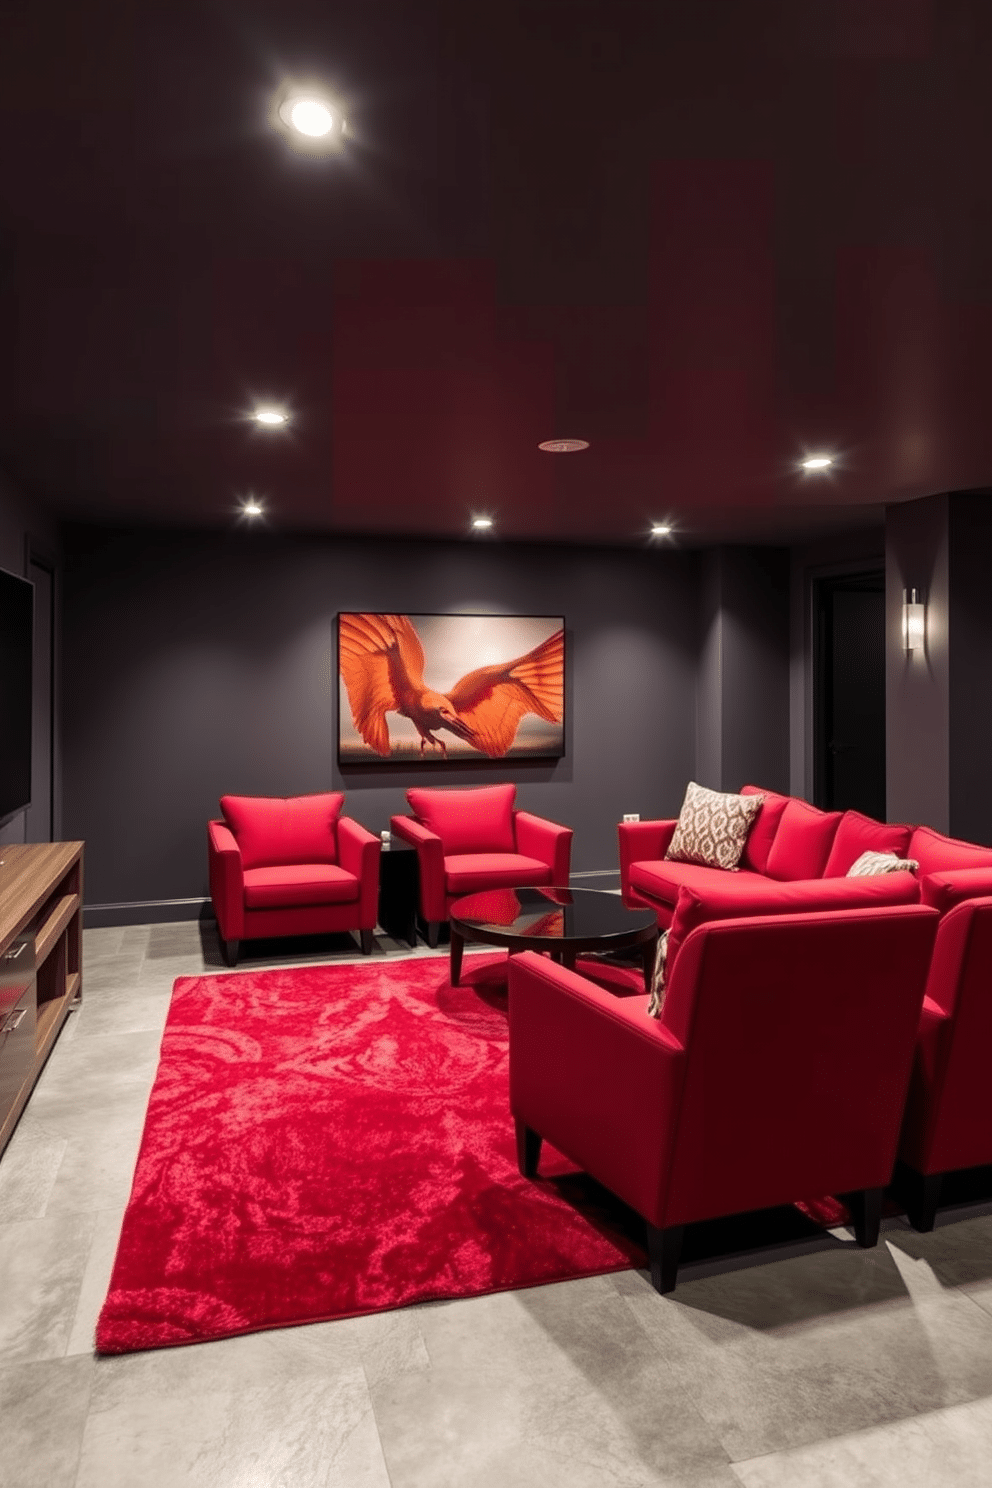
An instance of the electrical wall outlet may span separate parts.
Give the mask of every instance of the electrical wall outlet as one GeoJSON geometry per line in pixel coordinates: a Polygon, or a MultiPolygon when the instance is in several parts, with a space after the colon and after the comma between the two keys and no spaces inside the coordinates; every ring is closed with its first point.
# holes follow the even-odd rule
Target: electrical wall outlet
{"type": "Polygon", "coordinates": [[[639,813],[625,813],[623,816],[623,823],[636,823],[640,821],[639,813]]]}

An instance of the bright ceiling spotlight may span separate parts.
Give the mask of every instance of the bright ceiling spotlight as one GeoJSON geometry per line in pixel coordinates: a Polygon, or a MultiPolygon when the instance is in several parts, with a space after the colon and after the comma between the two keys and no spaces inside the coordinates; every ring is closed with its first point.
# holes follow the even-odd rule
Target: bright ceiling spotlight
{"type": "Polygon", "coordinates": [[[589,448],[589,442],[581,439],[565,438],[549,440],[539,443],[538,448],[544,452],[555,453],[565,453],[581,451],[589,448]]]}
{"type": "Polygon", "coordinates": [[[828,455],[809,456],[801,462],[801,468],[808,471],[817,471],[829,468],[834,462],[833,457],[828,455]]]}
{"type": "Polygon", "coordinates": [[[242,514],[247,517],[254,518],[263,515],[263,507],[256,497],[248,497],[242,505],[242,514]]]}
{"type": "Polygon", "coordinates": [[[346,122],[340,108],[319,86],[297,86],[285,90],[274,106],[272,122],[282,129],[288,140],[306,153],[322,154],[338,149],[346,132],[346,122]]]}
{"type": "Polygon", "coordinates": [[[326,136],[333,129],[335,121],[334,116],[326,104],[318,98],[301,98],[292,104],[289,113],[289,122],[299,132],[310,137],[320,138],[326,136]]]}
{"type": "Polygon", "coordinates": [[[472,528],[478,530],[487,530],[493,528],[493,518],[485,516],[478,516],[472,519],[472,528]]]}
{"type": "Polygon", "coordinates": [[[671,525],[667,523],[653,523],[651,527],[651,535],[657,537],[662,537],[671,535],[672,531],[671,525]]]}
{"type": "Polygon", "coordinates": [[[288,414],[279,409],[271,407],[263,407],[255,410],[252,416],[258,424],[269,427],[276,427],[288,423],[288,414]]]}

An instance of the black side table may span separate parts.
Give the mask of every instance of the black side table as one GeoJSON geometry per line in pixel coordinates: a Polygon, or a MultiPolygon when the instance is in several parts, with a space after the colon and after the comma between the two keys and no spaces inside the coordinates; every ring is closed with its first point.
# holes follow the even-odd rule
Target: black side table
{"type": "Polygon", "coordinates": [[[417,911],[419,900],[419,871],[417,849],[411,845],[399,841],[394,837],[389,847],[384,846],[380,856],[379,924],[384,932],[393,938],[406,940],[413,948],[417,942],[417,911]]]}

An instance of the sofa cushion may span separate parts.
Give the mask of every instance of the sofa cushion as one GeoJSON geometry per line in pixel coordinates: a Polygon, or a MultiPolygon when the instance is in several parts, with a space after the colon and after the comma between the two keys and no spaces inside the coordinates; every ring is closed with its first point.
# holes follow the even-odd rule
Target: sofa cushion
{"type": "Polygon", "coordinates": [[[769,877],[781,881],[814,879],[822,876],[843,812],[826,813],[797,798],[790,798],[785,807],[768,855],[766,870],[769,877]]]}
{"type": "Polygon", "coordinates": [[[760,915],[838,909],[865,908],[919,902],[920,886],[913,874],[903,871],[872,877],[776,881],[765,879],[761,888],[746,884],[742,893],[737,877],[727,877],[722,886],[699,891],[683,887],[680,891],[668,939],[666,976],[670,974],[680,947],[691,930],[709,921],[760,915]]]}
{"type": "Polygon", "coordinates": [[[967,899],[992,896],[992,866],[984,866],[928,875],[921,880],[921,902],[938,910],[942,915],[955,906],[967,899]]]}
{"type": "Polygon", "coordinates": [[[739,864],[750,828],[760,809],[761,798],[714,791],[690,781],[687,787],[684,800],[673,837],[666,854],[668,860],[698,864],[725,870],[735,870],[739,864]]]}
{"type": "Polygon", "coordinates": [[[867,852],[893,854],[899,859],[906,856],[913,830],[911,825],[881,823],[854,810],[849,810],[844,813],[838,826],[823,874],[825,878],[846,875],[858,858],[867,852]]]}
{"type": "MultiPolygon", "coordinates": [[[[674,907],[678,898],[679,889],[683,886],[704,891],[710,888],[718,888],[728,881],[728,873],[722,869],[665,860],[648,860],[632,863],[630,870],[630,883],[653,899],[674,907]]],[[[751,883],[759,888],[768,882],[765,876],[742,869],[733,874],[734,885],[751,883]]]]}
{"type": "Polygon", "coordinates": [[[915,872],[919,867],[918,861],[897,857],[895,853],[887,852],[878,852],[869,850],[862,853],[851,866],[846,876],[850,878],[873,876],[901,871],[915,872]]]}
{"type": "Polygon", "coordinates": [[[515,852],[513,817],[516,786],[509,783],[495,786],[460,789],[411,788],[407,792],[407,800],[416,818],[421,824],[441,838],[445,854],[515,852]]]}
{"type": "Polygon", "coordinates": [[[336,863],[337,857],[336,824],[345,798],[340,791],[287,798],[279,798],[224,795],[219,802],[226,823],[237,841],[244,869],[302,863],[336,863]]]}
{"type": "Polygon", "coordinates": [[[926,826],[918,826],[913,833],[909,846],[909,856],[920,861],[920,877],[957,869],[972,869],[992,865],[992,849],[945,836],[926,826]]]}
{"type": "Polygon", "coordinates": [[[354,902],[359,899],[360,885],[357,877],[335,865],[319,863],[262,867],[244,870],[245,907],[250,910],[300,907],[354,902]]]}
{"type": "Polygon", "coordinates": [[[787,796],[751,785],[744,785],[741,790],[741,795],[762,795],[763,805],[749,833],[741,862],[742,867],[762,874],[766,872],[768,856],[786,806],[791,798],[787,796]]]}
{"type": "Polygon", "coordinates": [[[474,853],[447,855],[444,860],[446,890],[449,895],[465,895],[493,887],[539,885],[551,883],[552,871],[549,865],[534,858],[514,853],[474,853]]]}

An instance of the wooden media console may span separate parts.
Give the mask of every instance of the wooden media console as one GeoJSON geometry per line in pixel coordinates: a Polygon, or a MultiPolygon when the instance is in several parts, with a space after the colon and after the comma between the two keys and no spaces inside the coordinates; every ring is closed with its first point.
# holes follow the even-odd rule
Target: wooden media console
{"type": "Polygon", "coordinates": [[[0,1153],[4,1149],[73,1002],[81,996],[82,944],[83,842],[32,844],[0,847],[0,1153]]]}

